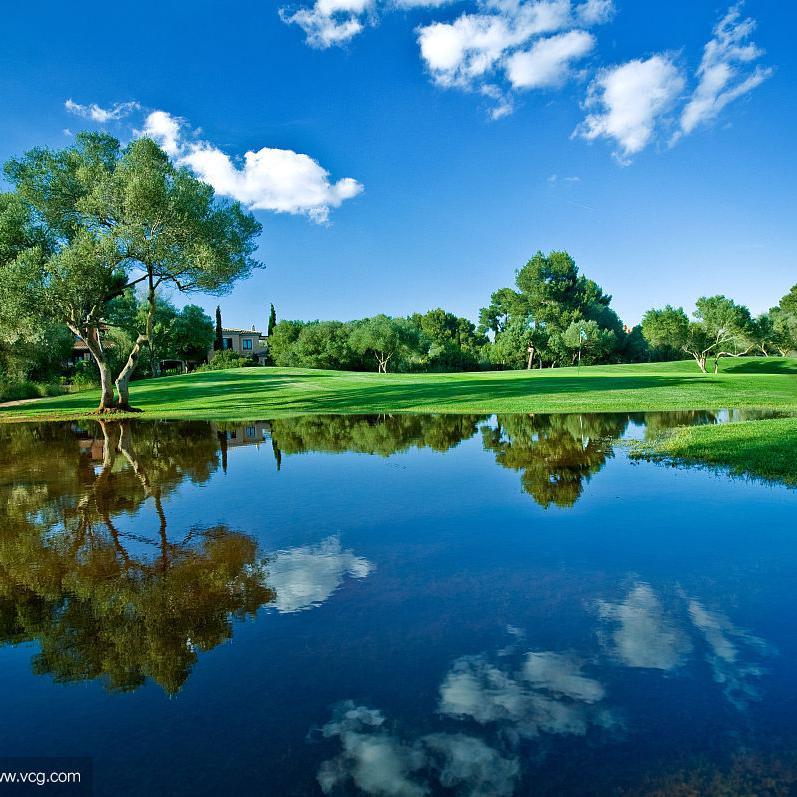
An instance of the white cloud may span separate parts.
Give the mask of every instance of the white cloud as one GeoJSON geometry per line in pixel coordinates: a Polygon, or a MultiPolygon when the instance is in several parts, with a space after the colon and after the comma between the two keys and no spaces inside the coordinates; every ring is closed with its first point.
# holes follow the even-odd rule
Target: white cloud
{"type": "Polygon", "coordinates": [[[158,143],[165,152],[171,157],[177,157],[181,152],[181,127],[184,121],[164,111],[157,110],[152,112],[146,117],[144,127],[141,131],[135,131],[140,135],[151,138],[158,143]]]}
{"type": "Polygon", "coordinates": [[[585,26],[589,26],[606,23],[614,16],[615,9],[613,0],[585,0],[587,1],[577,6],[575,10],[575,16],[579,23],[585,26]]]}
{"type": "Polygon", "coordinates": [[[345,44],[362,31],[364,26],[362,18],[374,9],[374,0],[317,0],[312,7],[299,9],[292,13],[282,7],[279,12],[281,19],[287,24],[296,24],[305,32],[307,44],[315,48],[324,49],[332,46],[345,44]]]}
{"type": "Polygon", "coordinates": [[[342,549],[339,538],[332,536],[316,546],[304,546],[277,552],[267,562],[267,584],[277,593],[272,605],[281,613],[291,613],[320,606],[342,585],[345,576],[361,579],[367,577],[374,567],[368,560],[354,555],[351,551],[342,549]]]}
{"type": "Polygon", "coordinates": [[[588,140],[606,138],[614,140],[619,148],[615,153],[619,160],[625,163],[649,144],[663,116],[672,109],[685,84],[681,71],[672,58],[664,54],[658,54],[644,60],[636,59],[618,66],[602,69],[590,84],[585,105],[591,112],[573,133],[588,140]]]}
{"type": "Polygon", "coordinates": [[[659,600],[649,585],[641,583],[632,589],[621,603],[598,602],[598,615],[605,621],[617,624],[609,638],[604,640],[611,654],[627,666],[635,668],[648,668],[669,671],[681,665],[692,645],[670,617],[666,616],[659,600]]]}
{"type": "Polygon", "coordinates": [[[365,26],[376,22],[380,11],[440,8],[460,0],[317,0],[311,5],[297,8],[283,7],[279,9],[280,17],[285,24],[296,24],[305,32],[307,45],[319,49],[345,45],[364,30],[365,26]]]}
{"type": "Polygon", "coordinates": [[[529,50],[516,52],[507,59],[507,76],[513,87],[521,89],[548,88],[560,86],[569,76],[572,62],[586,56],[595,46],[595,36],[583,30],[574,30],[536,41],[529,50]]]}
{"type": "Polygon", "coordinates": [[[418,40],[422,58],[436,83],[445,87],[469,87],[474,80],[482,77],[493,69],[508,50],[523,45],[536,35],[555,31],[567,25],[570,18],[570,0],[540,0],[524,3],[519,0],[487,0],[483,13],[463,14],[450,23],[435,22],[418,29],[418,40]]]}
{"type": "Polygon", "coordinates": [[[749,18],[741,19],[741,3],[732,6],[715,28],[713,37],[705,46],[701,63],[697,71],[698,84],[689,101],[683,109],[680,119],[680,128],[673,137],[673,142],[682,136],[691,133],[694,129],[715,119],[726,105],[757,87],[772,74],[772,69],[758,65],[751,71],[750,64],[761,57],[764,51],[748,40],[755,27],[755,21],[749,18]]]}
{"type": "Polygon", "coordinates": [[[103,108],[97,104],[93,103],[87,105],[76,103],[71,98],[66,100],[64,105],[67,111],[77,116],[91,120],[100,123],[106,123],[110,121],[118,120],[141,108],[140,103],[133,101],[120,103],[116,103],[109,108],[103,108]]]}
{"type": "Polygon", "coordinates": [[[227,153],[209,142],[187,139],[184,133],[184,121],[164,111],[154,111],[147,116],[143,129],[137,134],[152,137],[178,164],[190,167],[199,178],[211,185],[218,194],[231,197],[252,209],[268,210],[280,213],[304,214],[320,224],[327,221],[331,209],[362,193],[364,186],[352,178],[344,178],[331,183],[329,172],[308,155],[289,150],[264,147],[244,154],[242,164],[237,165],[227,153]]]}
{"type": "Polygon", "coordinates": [[[511,90],[560,87],[570,76],[573,62],[586,56],[595,46],[595,37],[582,28],[608,21],[614,8],[613,3],[606,0],[588,2],[574,7],[569,0],[480,0],[477,13],[463,13],[452,21],[431,23],[418,28],[418,41],[422,59],[433,81],[441,87],[475,91],[494,100],[496,104],[490,114],[495,120],[513,111],[511,90]]]}

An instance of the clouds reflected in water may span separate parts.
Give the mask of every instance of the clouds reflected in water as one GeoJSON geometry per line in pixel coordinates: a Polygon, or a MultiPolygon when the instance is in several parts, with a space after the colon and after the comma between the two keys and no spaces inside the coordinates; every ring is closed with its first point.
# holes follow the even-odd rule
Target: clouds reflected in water
{"type": "Polygon", "coordinates": [[[276,593],[276,598],[270,605],[282,613],[292,613],[320,606],[341,586],[345,577],[361,579],[369,575],[375,567],[372,563],[348,550],[342,549],[339,537],[331,536],[317,545],[296,547],[277,552],[268,559],[268,584],[276,593]]]}

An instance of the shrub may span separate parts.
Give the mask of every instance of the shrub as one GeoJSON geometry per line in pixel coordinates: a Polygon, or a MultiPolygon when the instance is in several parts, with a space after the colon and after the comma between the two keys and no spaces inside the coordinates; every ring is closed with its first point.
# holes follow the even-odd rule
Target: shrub
{"type": "Polygon", "coordinates": [[[209,363],[200,366],[195,370],[200,371],[212,371],[244,367],[251,363],[251,359],[240,354],[230,349],[225,349],[214,353],[209,363]]]}
{"type": "Polygon", "coordinates": [[[57,384],[41,383],[28,380],[8,381],[0,381],[0,402],[13,401],[59,395],[64,392],[63,387],[57,384]]]}

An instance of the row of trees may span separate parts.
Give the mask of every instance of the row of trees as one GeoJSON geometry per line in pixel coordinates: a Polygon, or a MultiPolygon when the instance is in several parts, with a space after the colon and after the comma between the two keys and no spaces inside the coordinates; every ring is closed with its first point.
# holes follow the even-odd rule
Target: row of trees
{"type": "Polygon", "coordinates": [[[393,318],[383,315],[350,322],[330,321],[303,322],[299,321],[282,321],[277,323],[269,339],[270,358],[275,365],[314,368],[387,371],[430,370],[471,370],[480,367],[483,347],[489,342],[471,321],[440,309],[436,309],[423,314],[418,313],[406,318],[393,318]]]}
{"type": "Polygon", "coordinates": [[[775,351],[784,357],[797,349],[797,284],[781,300],[779,304],[757,317],[752,317],[749,309],[724,296],[701,297],[697,301],[694,316],[691,320],[682,307],[676,308],[668,305],[661,309],[650,309],[644,316],[641,327],[645,339],[660,352],[671,357],[679,357],[686,354],[694,358],[701,371],[706,374],[708,361],[713,361],[713,372],[718,373],[720,358],[741,356],[753,353],[768,356],[775,351]]]}

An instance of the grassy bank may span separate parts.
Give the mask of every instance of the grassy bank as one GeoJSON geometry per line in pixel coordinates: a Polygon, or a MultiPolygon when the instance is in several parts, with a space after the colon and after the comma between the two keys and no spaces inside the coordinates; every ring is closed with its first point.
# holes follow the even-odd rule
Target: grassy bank
{"type": "MultiPolygon", "coordinates": [[[[693,362],[584,367],[579,374],[575,368],[520,371],[432,374],[380,374],[279,368],[252,368],[205,372],[135,382],[131,389],[132,403],[143,411],[138,417],[242,421],[314,413],[465,412],[469,413],[592,412],[764,407],[797,410],[797,360],[747,358],[725,361],[719,375],[701,375],[693,362]]],[[[99,398],[96,390],[78,394],[48,398],[20,406],[0,408],[0,421],[86,417],[93,412],[99,398]]]]}
{"type": "Polygon", "coordinates": [[[715,465],[727,467],[729,471],[737,475],[747,475],[786,483],[797,487],[797,418],[786,418],[735,423],[718,426],[683,427],[664,434],[634,451],[633,456],[696,465],[715,465]]]}

